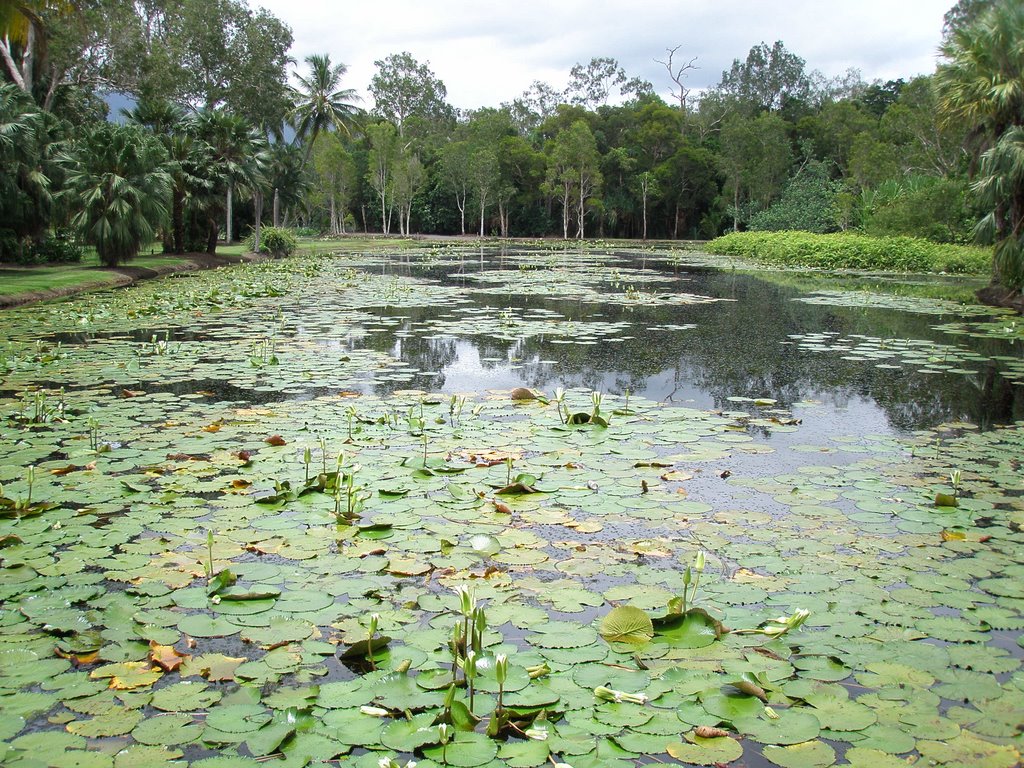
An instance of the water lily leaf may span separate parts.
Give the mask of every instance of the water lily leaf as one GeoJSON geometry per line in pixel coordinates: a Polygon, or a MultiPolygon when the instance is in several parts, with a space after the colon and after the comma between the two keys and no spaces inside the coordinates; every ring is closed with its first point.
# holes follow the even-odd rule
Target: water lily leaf
{"type": "Polygon", "coordinates": [[[232,704],[219,706],[210,710],[206,719],[206,725],[211,728],[228,733],[237,734],[252,734],[272,720],[272,713],[263,707],[256,704],[232,704]]]}
{"type": "Polygon", "coordinates": [[[934,763],[950,768],[1012,768],[1020,763],[1021,754],[1015,746],[994,744],[984,740],[969,732],[965,731],[955,737],[946,741],[919,741],[917,745],[922,757],[934,763]]]}
{"type": "Polygon", "coordinates": [[[854,747],[847,750],[844,757],[852,768],[907,768],[907,762],[897,756],[874,749],[859,747],[854,747]]]}
{"type": "Polygon", "coordinates": [[[651,619],[644,610],[631,606],[617,606],[602,619],[599,630],[602,637],[609,641],[624,642],[636,645],[643,645],[650,641],[654,634],[654,627],[651,619]]]}
{"type": "Polygon", "coordinates": [[[811,741],[787,746],[767,746],[764,750],[764,757],[774,764],[784,768],[827,768],[835,763],[836,758],[835,751],[828,745],[820,741],[811,741]]]}
{"type": "Polygon", "coordinates": [[[182,618],[177,625],[180,631],[194,637],[204,638],[225,637],[239,633],[242,628],[221,618],[208,616],[203,614],[192,614],[182,618]]]}
{"type": "Polygon", "coordinates": [[[182,681],[159,689],[154,692],[151,703],[154,708],[168,712],[196,712],[207,708],[219,701],[222,695],[220,691],[211,688],[204,682],[182,681]]]}
{"type": "Polygon", "coordinates": [[[409,719],[395,720],[384,727],[380,738],[382,745],[399,752],[413,752],[416,748],[430,744],[438,743],[439,739],[438,729],[433,725],[437,714],[429,712],[413,716],[409,719]]]}
{"type": "Polygon", "coordinates": [[[241,664],[248,660],[243,657],[229,657],[222,654],[211,653],[192,657],[184,662],[179,673],[182,677],[194,675],[200,675],[211,681],[220,681],[233,680],[235,671],[241,664]]]}
{"type": "Polygon", "coordinates": [[[219,593],[225,589],[235,584],[237,578],[229,569],[224,569],[211,578],[207,587],[207,594],[211,596],[219,593]]]}
{"type": "Polygon", "coordinates": [[[290,736],[296,732],[296,722],[280,722],[275,720],[263,726],[246,738],[245,743],[248,751],[259,758],[276,752],[282,743],[290,736]]]}
{"type": "Polygon", "coordinates": [[[689,610],[684,614],[670,616],[654,622],[654,627],[656,642],[668,644],[673,647],[692,649],[705,647],[710,645],[720,638],[723,630],[722,624],[702,609],[695,608],[689,610]]]}
{"type": "Polygon", "coordinates": [[[547,741],[529,740],[509,741],[501,746],[497,756],[510,768],[538,768],[548,764],[548,758],[550,754],[550,747],[547,741]]]}
{"type": "Polygon", "coordinates": [[[743,753],[743,748],[739,742],[729,737],[704,738],[696,735],[687,735],[689,743],[675,742],[667,744],[665,750],[672,757],[683,762],[703,766],[712,766],[722,764],[727,764],[739,759],[743,753]]]}
{"type": "Polygon", "coordinates": [[[174,647],[170,646],[160,645],[151,641],[149,658],[152,663],[159,667],[165,672],[174,672],[181,666],[183,662],[191,658],[191,656],[177,651],[174,647]]]}
{"type": "Polygon", "coordinates": [[[80,720],[69,723],[66,727],[70,733],[92,738],[115,736],[126,734],[136,727],[143,719],[143,713],[137,710],[117,709],[107,713],[96,716],[89,720],[80,720]]]}
{"type": "Polygon", "coordinates": [[[762,712],[757,718],[745,717],[737,718],[734,722],[735,727],[748,738],[763,744],[782,745],[791,745],[810,741],[818,737],[820,730],[820,724],[817,718],[809,712],[797,709],[777,710],[777,719],[770,718],[762,712]]]}
{"type": "Polygon", "coordinates": [[[131,732],[132,738],[137,742],[141,744],[158,746],[165,745],[187,744],[198,739],[202,731],[202,727],[196,724],[191,714],[169,714],[150,717],[140,722],[131,732]]]}
{"type": "Polygon", "coordinates": [[[453,740],[445,746],[435,746],[424,749],[424,754],[438,763],[444,763],[462,768],[473,768],[487,764],[497,756],[498,748],[496,742],[483,734],[457,731],[453,740]]]}

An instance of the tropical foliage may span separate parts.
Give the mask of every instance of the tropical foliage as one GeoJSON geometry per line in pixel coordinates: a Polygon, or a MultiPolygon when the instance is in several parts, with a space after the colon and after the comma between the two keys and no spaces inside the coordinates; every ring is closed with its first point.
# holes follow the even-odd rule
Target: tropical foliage
{"type": "Polygon", "coordinates": [[[290,31],[265,11],[253,11],[241,0],[143,4],[102,0],[79,8],[59,2],[5,5],[7,80],[2,99],[4,181],[0,183],[4,259],[36,246],[77,212],[68,193],[56,196],[69,207],[53,207],[54,193],[63,190],[62,172],[53,166],[54,148],[72,126],[84,129],[104,116],[95,88],[101,82],[136,99],[128,118],[161,139],[172,181],[166,221],[151,223],[166,251],[214,250],[218,241],[261,229],[262,221],[335,235],[351,231],[528,236],[706,239],[728,230],[848,231],[964,244],[977,235],[995,244],[994,276],[1012,288],[1021,286],[1023,194],[1016,170],[1023,99],[1021,6],[1008,0],[961,0],[947,15],[941,63],[935,75],[866,84],[855,70],[828,79],[779,41],[757,45],[722,73],[718,84],[696,98],[684,81],[696,63],[672,48],[666,67],[677,104],[663,102],[653,84],[628,75],[614,58],[598,56],[570,68],[564,90],[539,82],[499,108],[457,111],[447,101],[446,85],[429,64],[404,51],[380,59],[368,86],[374,109],[363,114],[343,63],[322,52],[305,57],[288,88],[290,31]]]}
{"type": "Polygon", "coordinates": [[[103,124],[94,128],[75,144],[71,153],[62,158],[67,173],[65,194],[77,210],[69,221],[86,242],[95,246],[101,261],[108,266],[116,266],[137,255],[142,245],[154,239],[157,226],[165,221],[168,211],[166,203],[171,189],[171,177],[166,171],[167,153],[160,141],[134,127],[103,124]]]}

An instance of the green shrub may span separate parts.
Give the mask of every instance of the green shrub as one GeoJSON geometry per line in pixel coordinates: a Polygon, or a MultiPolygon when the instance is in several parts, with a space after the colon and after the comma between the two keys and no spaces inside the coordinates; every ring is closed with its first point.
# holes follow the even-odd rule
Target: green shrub
{"type": "Polygon", "coordinates": [[[779,200],[766,209],[755,214],[749,219],[749,230],[776,231],[796,230],[823,233],[837,230],[837,196],[841,190],[841,184],[830,179],[825,165],[818,161],[809,161],[801,173],[789,180],[779,200]]]}
{"type": "MultiPolygon", "coordinates": [[[[290,229],[278,227],[262,227],[260,231],[260,246],[258,250],[261,253],[267,253],[275,257],[282,257],[290,255],[297,249],[298,245],[297,239],[290,229]]],[[[247,241],[247,248],[251,251],[257,251],[254,232],[247,241]]]]}
{"type": "Polygon", "coordinates": [[[2,243],[3,260],[12,263],[22,265],[33,265],[55,263],[72,263],[81,261],[84,250],[65,235],[61,234],[53,235],[40,242],[33,242],[27,239],[19,242],[9,230],[4,230],[0,235],[2,243]]]}
{"type": "Polygon", "coordinates": [[[780,232],[751,232],[731,233],[713,240],[708,246],[709,252],[742,257],[770,265],[827,269],[851,269],[904,272],[923,272],[967,274],[987,274],[991,269],[991,250],[970,246],[940,244],[911,237],[872,237],[846,232],[821,235],[807,232],[784,231],[780,232]]]}
{"type": "Polygon", "coordinates": [[[39,243],[32,244],[27,250],[28,257],[32,259],[32,263],[73,263],[81,261],[83,254],[83,248],[64,235],[57,234],[39,243]]]}

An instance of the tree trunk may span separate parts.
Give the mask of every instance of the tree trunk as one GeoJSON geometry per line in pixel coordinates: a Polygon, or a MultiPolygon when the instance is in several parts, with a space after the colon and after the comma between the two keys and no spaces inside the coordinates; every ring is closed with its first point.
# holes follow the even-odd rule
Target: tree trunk
{"type": "Polygon", "coordinates": [[[486,206],[485,199],[481,198],[480,203],[480,228],[479,235],[482,239],[484,237],[485,225],[485,214],[486,206]]]}
{"type": "Polygon", "coordinates": [[[172,219],[173,241],[174,253],[181,254],[185,253],[184,214],[184,210],[185,194],[183,190],[175,189],[172,196],[172,219]]]}
{"type": "Polygon", "coordinates": [[[648,238],[648,228],[647,205],[647,199],[646,188],[643,195],[643,239],[645,242],[648,238]]]}
{"type": "Polygon", "coordinates": [[[332,191],[330,195],[330,213],[329,234],[335,237],[338,233],[336,205],[334,192],[332,191]]]}
{"type": "Polygon", "coordinates": [[[208,220],[208,228],[207,253],[211,255],[215,255],[217,242],[218,241],[219,225],[215,218],[211,217],[208,220]]]}
{"type": "Polygon", "coordinates": [[[583,179],[581,175],[579,190],[578,213],[578,229],[577,236],[580,240],[584,239],[585,213],[585,191],[583,179]]]}
{"type": "Polygon", "coordinates": [[[466,197],[464,193],[461,198],[456,192],[456,198],[457,206],[460,212],[460,217],[461,233],[464,237],[466,235],[465,214],[465,209],[466,197]]]}
{"type": "Polygon", "coordinates": [[[28,28],[26,43],[22,57],[22,77],[24,84],[24,89],[28,94],[32,95],[34,84],[34,54],[36,39],[36,26],[34,22],[30,22],[28,28]]]}
{"type": "Polygon", "coordinates": [[[570,189],[565,186],[563,198],[563,239],[568,240],[569,214],[570,189]]]}
{"type": "Polygon", "coordinates": [[[23,91],[27,91],[25,82],[18,67],[13,58],[11,51],[9,38],[5,37],[0,44],[0,50],[9,74],[16,85],[23,91]]]}
{"type": "Polygon", "coordinates": [[[280,226],[280,199],[279,190],[276,186],[274,189],[273,196],[272,217],[273,225],[275,228],[280,226]]]}
{"type": "Polygon", "coordinates": [[[254,196],[254,212],[255,216],[254,229],[254,246],[253,250],[258,253],[260,252],[261,242],[261,224],[263,204],[263,193],[262,189],[257,189],[254,196]]]}
{"type": "Polygon", "coordinates": [[[733,223],[733,231],[736,232],[738,231],[738,209],[739,191],[739,187],[737,183],[734,192],[733,223]]]}
{"type": "Polygon", "coordinates": [[[233,187],[229,182],[226,197],[226,224],[225,228],[226,238],[226,244],[230,245],[232,241],[232,229],[233,207],[233,187]]]}

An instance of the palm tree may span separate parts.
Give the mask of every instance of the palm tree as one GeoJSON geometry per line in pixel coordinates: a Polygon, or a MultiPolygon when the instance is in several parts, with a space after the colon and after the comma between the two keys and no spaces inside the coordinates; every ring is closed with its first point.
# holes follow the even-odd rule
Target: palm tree
{"type": "Polygon", "coordinates": [[[311,71],[307,77],[297,76],[300,87],[292,92],[295,104],[291,117],[296,130],[296,137],[305,144],[304,165],[308,160],[315,140],[319,132],[333,128],[349,133],[349,124],[360,113],[354,102],[360,100],[354,89],[339,87],[342,78],[347,71],[347,66],[342,63],[332,65],[328,54],[314,54],[305,59],[311,71]]]}
{"type": "Polygon", "coordinates": [[[70,222],[87,242],[94,245],[102,262],[110,267],[136,256],[142,244],[153,239],[157,227],[166,217],[171,180],[165,169],[167,154],[159,140],[134,126],[120,126],[103,123],[86,133],[72,153],[61,156],[67,172],[63,195],[70,197],[73,207],[78,210],[70,222]]]}
{"type": "MultiPolygon", "coordinates": [[[[196,116],[196,134],[211,147],[216,186],[225,194],[226,240],[230,243],[232,239],[233,197],[235,190],[256,190],[264,181],[264,172],[268,163],[267,139],[256,129],[251,127],[245,119],[220,110],[203,110],[196,116]]],[[[211,205],[210,228],[207,250],[210,254],[215,252],[219,222],[215,219],[220,208],[211,205]]]]}
{"type": "Polygon", "coordinates": [[[284,143],[275,143],[270,150],[270,160],[266,172],[268,184],[273,190],[273,227],[281,226],[282,209],[301,203],[310,185],[310,180],[304,171],[305,161],[298,148],[284,143]]]}
{"type": "Polygon", "coordinates": [[[0,258],[20,253],[27,238],[40,238],[46,231],[49,224],[52,202],[51,182],[54,150],[57,146],[58,128],[56,119],[38,109],[29,96],[13,84],[2,84],[0,88],[0,231],[4,236],[0,241],[0,258]]]}
{"type": "Polygon", "coordinates": [[[974,187],[989,212],[978,226],[977,234],[995,244],[994,278],[1012,290],[1024,290],[1024,5],[1017,0],[998,0],[972,23],[956,29],[941,49],[948,62],[939,66],[936,75],[941,107],[948,122],[965,122],[972,127],[978,171],[974,187]]]}

